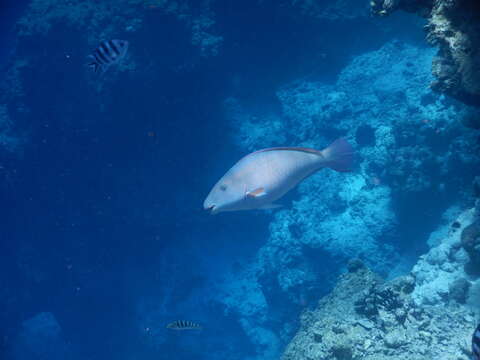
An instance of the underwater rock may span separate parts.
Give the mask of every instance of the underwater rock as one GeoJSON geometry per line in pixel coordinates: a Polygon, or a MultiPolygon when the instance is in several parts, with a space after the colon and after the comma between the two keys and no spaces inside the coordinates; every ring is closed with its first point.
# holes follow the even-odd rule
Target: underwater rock
{"type": "Polygon", "coordinates": [[[386,16],[397,10],[403,10],[409,12],[414,12],[426,18],[428,22],[425,28],[427,32],[426,38],[433,45],[437,46],[439,50],[437,57],[432,61],[432,72],[436,79],[430,84],[433,90],[447,94],[465,103],[476,106],[480,106],[480,3],[476,0],[371,0],[371,10],[374,15],[386,16]]]}
{"type": "Polygon", "coordinates": [[[452,299],[456,301],[461,304],[465,304],[467,299],[468,293],[471,286],[470,282],[467,279],[463,278],[459,278],[455,280],[449,285],[449,293],[450,299],[452,299]]]}
{"type": "MultiPolygon", "coordinates": [[[[415,277],[416,285],[412,295],[413,300],[420,305],[438,305],[447,302],[452,296],[450,290],[456,291],[454,283],[468,278],[463,267],[469,262],[469,257],[467,253],[463,248],[461,244],[461,235],[466,227],[471,224],[474,214],[474,209],[463,211],[455,221],[459,224],[459,228],[454,228],[450,227],[445,236],[438,245],[434,247],[426,254],[420,257],[417,263],[412,270],[412,275],[415,277]]],[[[454,298],[458,295],[454,294],[454,298]]]]}
{"type": "Polygon", "coordinates": [[[465,265],[465,271],[471,275],[480,276],[480,219],[477,218],[469,225],[464,228],[461,234],[461,244],[463,248],[468,253],[469,257],[469,261],[465,265]]]}
{"type": "Polygon", "coordinates": [[[34,359],[63,360],[73,359],[67,345],[63,337],[61,328],[53,314],[46,312],[38,314],[31,318],[23,322],[20,332],[14,340],[11,353],[10,360],[30,360],[34,359]]]}
{"type": "Polygon", "coordinates": [[[365,268],[365,264],[359,259],[358,258],[350,260],[347,264],[347,268],[348,272],[355,272],[365,268]]]}
{"type": "Polygon", "coordinates": [[[447,359],[465,359],[466,345],[476,324],[474,314],[467,309],[455,303],[432,306],[423,306],[415,303],[412,298],[413,277],[408,276],[385,282],[370,270],[365,269],[355,272],[350,272],[342,275],[333,291],[320,300],[317,309],[302,313],[300,329],[285,350],[281,360],[331,359],[398,360],[410,359],[414,360],[447,359]],[[364,304],[370,301],[376,312],[365,312],[364,304]]]}

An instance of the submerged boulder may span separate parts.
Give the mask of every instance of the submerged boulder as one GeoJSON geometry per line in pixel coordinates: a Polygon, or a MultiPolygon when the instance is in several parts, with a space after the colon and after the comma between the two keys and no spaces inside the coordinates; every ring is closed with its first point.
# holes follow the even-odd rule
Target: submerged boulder
{"type": "Polygon", "coordinates": [[[463,229],[461,236],[461,242],[462,246],[468,254],[471,260],[465,265],[465,271],[469,274],[476,276],[480,276],[480,219],[477,219],[469,225],[463,229]]]}

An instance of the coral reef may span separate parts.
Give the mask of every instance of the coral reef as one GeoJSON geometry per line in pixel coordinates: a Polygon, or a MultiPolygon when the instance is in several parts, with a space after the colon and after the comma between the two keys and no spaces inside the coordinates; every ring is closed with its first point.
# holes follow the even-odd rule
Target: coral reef
{"type": "Polygon", "coordinates": [[[332,293],[321,299],[316,310],[303,312],[300,329],[282,356],[283,360],[327,358],[342,360],[359,358],[368,360],[391,359],[410,359],[419,360],[436,358],[443,359],[451,358],[467,359],[468,343],[475,325],[474,314],[456,304],[433,307],[419,307],[411,299],[409,294],[411,283],[411,278],[399,278],[392,282],[385,283],[369,270],[363,269],[342,276],[332,293]],[[365,303],[372,308],[367,313],[361,304],[365,303]]]}
{"type": "MultiPolygon", "coordinates": [[[[277,93],[283,113],[252,113],[237,99],[229,98],[225,103],[226,115],[230,118],[237,144],[249,151],[264,147],[292,144],[320,149],[336,137],[346,135],[358,152],[359,166],[355,173],[345,175],[326,170],[299,185],[296,198],[288,208],[274,213],[268,241],[260,250],[254,263],[255,274],[248,273],[249,282],[260,283],[245,288],[245,296],[252,300],[262,297],[270,308],[267,319],[257,314],[251,317],[241,303],[231,301],[228,297],[218,300],[244,321],[262,328],[283,324],[275,333],[284,342],[292,332],[291,316],[327,291],[342,268],[353,258],[359,258],[375,271],[391,278],[407,271],[414,264],[408,257],[398,255],[415,247],[416,235],[405,235],[402,241],[397,241],[406,225],[398,226],[398,219],[406,217],[405,213],[418,206],[418,198],[429,199],[433,191],[440,193],[436,224],[443,217],[448,230],[438,229],[429,241],[433,247],[454,229],[457,244],[464,226],[452,228],[452,217],[458,214],[458,208],[453,205],[475,177],[474,169],[479,163],[476,136],[459,124],[463,118],[474,114],[476,110],[434,92],[426,85],[433,79],[428,69],[434,55],[434,49],[417,47],[395,40],[378,50],[358,56],[339,74],[335,84],[304,80],[282,87],[277,93]],[[455,181],[451,181],[453,174],[460,174],[455,181]]],[[[462,263],[457,263],[450,280],[442,284],[457,301],[467,301],[465,293],[470,286],[457,279],[465,276],[462,263]]],[[[431,290],[431,300],[420,299],[420,292],[410,293],[408,299],[436,303],[439,289],[431,290]]],[[[423,265],[418,264],[415,271],[419,276],[417,287],[428,286],[422,279],[423,265]]],[[[425,222],[418,218],[410,227],[421,229],[425,222]]],[[[388,290],[380,296],[389,297],[388,290]]],[[[250,300],[248,308],[254,307],[250,300]]]]}
{"type": "MultiPolygon", "coordinates": [[[[467,117],[475,116],[477,110],[451,101],[434,93],[426,86],[432,78],[428,71],[428,65],[433,57],[433,50],[418,48],[398,41],[387,44],[377,51],[358,56],[339,74],[337,82],[333,85],[315,82],[303,81],[291,84],[278,91],[278,97],[282,105],[283,116],[279,117],[260,115],[255,122],[239,123],[239,134],[250,134],[239,140],[249,149],[280,144],[288,138],[290,143],[300,144],[315,147],[325,146],[336,134],[347,134],[350,139],[355,142],[360,153],[362,174],[367,183],[387,183],[395,189],[401,190],[404,196],[408,193],[418,193],[433,188],[442,188],[447,180],[447,175],[456,166],[472,166],[480,161],[474,151],[468,150],[469,147],[477,148],[474,134],[459,129],[458,122],[467,117]]],[[[251,115],[236,115],[236,119],[255,118],[251,115]]]]}
{"type": "Polygon", "coordinates": [[[333,291],[319,301],[317,308],[313,311],[304,311],[301,317],[301,328],[286,349],[282,359],[287,360],[326,358],[339,359],[404,359],[425,360],[434,358],[443,359],[468,359],[470,338],[480,311],[479,303],[473,303],[473,308],[463,305],[466,301],[471,287],[478,286],[478,280],[471,279],[462,271],[465,260],[465,253],[459,245],[460,229],[465,228],[472,219],[473,209],[461,214],[456,221],[461,226],[450,232],[437,247],[432,248],[429,253],[421,258],[410,275],[402,276],[386,282],[376,274],[357,264],[349,267],[349,272],[341,276],[333,291]]]}
{"type": "Polygon", "coordinates": [[[461,243],[464,231],[471,225],[474,218],[474,209],[464,212],[455,220],[451,222],[448,231],[438,245],[434,247],[426,254],[421,257],[411,271],[416,280],[416,284],[415,289],[412,294],[412,298],[418,305],[439,305],[447,301],[452,299],[457,301],[466,298],[469,287],[464,280],[469,278],[465,272],[464,267],[469,261],[469,257],[461,243]]]}
{"type": "Polygon", "coordinates": [[[435,0],[431,1],[421,0],[371,0],[371,12],[380,16],[386,16],[397,10],[402,10],[410,12],[415,12],[426,18],[428,22],[425,27],[427,31],[427,40],[433,45],[438,46],[439,51],[432,63],[432,72],[436,79],[430,84],[434,90],[447,94],[468,104],[479,106],[480,102],[480,3],[476,0],[435,0]]]}

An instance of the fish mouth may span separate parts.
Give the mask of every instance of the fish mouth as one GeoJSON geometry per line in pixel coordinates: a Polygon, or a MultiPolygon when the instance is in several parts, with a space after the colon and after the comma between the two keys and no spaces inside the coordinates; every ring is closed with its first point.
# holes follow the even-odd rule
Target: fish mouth
{"type": "Polygon", "coordinates": [[[216,213],[217,209],[215,205],[208,205],[210,206],[205,206],[205,210],[211,214],[212,215],[216,213]]]}

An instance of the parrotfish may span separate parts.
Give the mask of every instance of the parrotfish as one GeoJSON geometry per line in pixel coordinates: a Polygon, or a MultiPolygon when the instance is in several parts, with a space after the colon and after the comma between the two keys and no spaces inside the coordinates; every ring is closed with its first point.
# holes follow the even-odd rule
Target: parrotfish
{"type": "Polygon", "coordinates": [[[179,330],[201,330],[202,328],[200,324],[191,321],[181,320],[176,320],[176,321],[169,323],[166,327],[170,329],[179,330]]]}
{"type": "Polygon", "coordinates": [[[204,209],[209,210],[211,214],[228,211],[259,209],[270,209],[280,207],[280,205],[274,203],[303,180],[317,171],[325,167],[342,172],[351,171],[354,155],[353,147],[344,139],[340,138],[323,150],[298,147],[279,147],[260,150],[247,155],[239,161],[218,181],[204,201],[204,209]]]}
{"type": "Polygon", "coordinates": [[[478,325],[472,337],[472,353],[473,355],[472,360],[480,360],[480,325],[478,325]]]}
{"type": "Polygon", "coordinates": [[[112,65],[117,63],[124,58],[127,52],[129,43],[124,40],[110,40],[106,41],[103,41],[93,52],[89,57],[91,62],[87,65],[94,69],[95,73],[99,71],[103,73],[112,65]]]}

